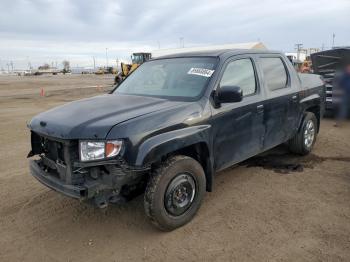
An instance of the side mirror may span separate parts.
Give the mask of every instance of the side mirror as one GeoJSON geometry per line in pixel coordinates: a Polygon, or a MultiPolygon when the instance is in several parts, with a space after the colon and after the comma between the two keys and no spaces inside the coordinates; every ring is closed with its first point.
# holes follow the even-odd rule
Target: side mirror
{"type": "Polygon", "coordinates": [[[238,102],[242,101],[243,97],[243,93],[241,88],[237,86],[224,86],[220,87],[217,95],[217,99],[219,103],[231,103],[238,102]]]}

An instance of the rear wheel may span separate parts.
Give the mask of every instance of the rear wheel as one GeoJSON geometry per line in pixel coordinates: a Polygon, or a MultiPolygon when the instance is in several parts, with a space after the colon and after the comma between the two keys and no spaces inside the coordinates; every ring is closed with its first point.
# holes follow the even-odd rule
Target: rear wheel
{"type": "Polygon", "coordinates": [[[304,119],[301,127],[297,134],[289,141],[289,149],[294,153],[302,155],[305,155],[310,153],[316,141],[316,139],[318,131],[317,126],[318,128],[318,122],[316,117],[313,113],[309,112],[307,112],[304,117],[304,119]]]}
{"type": "Polygon", "coordinates": [[[206,184],[205,176],[202,166],[195,160],[186,156],[176,156],[170,158],[166,161],[157,169],[152,174],[147,186],[144,201],[145,211],[152,223],[162,230],[166,231],[170,231],[186,224],[193,218],[200,206],[205,192],[206,184]]]}

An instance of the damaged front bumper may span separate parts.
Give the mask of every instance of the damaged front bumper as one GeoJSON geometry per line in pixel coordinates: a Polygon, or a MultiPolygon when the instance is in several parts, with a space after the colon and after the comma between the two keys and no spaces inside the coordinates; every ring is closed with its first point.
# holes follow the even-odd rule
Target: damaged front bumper
{"type": "Polygon", "coordinates": [[[63,194],[73,198],[83,199],[87,197],[88,197],[88,192],[92,193],[93,189],[91,188],[84,187],[64,184],[62,180],[50,174],[42,169],[39,164],[39,160],[30,160],[30,171],[33,177],[34,177],[40,182],[46,186],[63,194]]]}
{"type": "Polygon", "coordinates": [[[50,137],[32,132],[31,140],[32,144],[32,149],[27,157],[32,157],[36,156],[36,159],[30,160],[30,171],[32,175],[44,185],[65,195],[74,198],[82,200],[92,200],[98,207],[103,207],[110,203],[123,202],[131,198],[136,193],[145,187],[149,167],[135,167],[131,166],[120,157],[96,161],[84,162],[79,161],[78,142],[73,140],[63,140],[50,137]]]}
{"type": "Polygon", "coordinates": [[[30,172],[33,177],[46,186],[54,190],[67,196],[81,200],[87,200],[93,203],[100,208],[106,207],[110,203],[117,203],[124,202],[139,192],[145,185],[147,169],[132,169],[124,171],[113,164],[108,164],[108,162],[94,163],[96,165],[84,164],[78,168],[81,172],[79,182],[78,184],[67,183],[66,176],[66,172],[69,172],[69,168],[62,164],[53,161],[43,156],[38,160],[30,160],[30,172]]]}

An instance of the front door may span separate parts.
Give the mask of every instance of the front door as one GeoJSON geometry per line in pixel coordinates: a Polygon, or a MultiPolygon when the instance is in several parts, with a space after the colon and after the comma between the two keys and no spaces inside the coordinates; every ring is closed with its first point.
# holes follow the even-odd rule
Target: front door
{"type": "Polygon", "coordinates": [[[212,120],[213,132],[213,148],[215,165],[215,169],[219,170],[246,159],[262,151],[264,128],[263,120],[264,108],[260,105],[263,99],[259,84],[258,78],[256,72],[254,61],[251,57],[237,57],[230,60],[225,64],[222,76],[217,91],[220,87],[227,86],[239,86],[243,91],[244,96],[242,101],[237,103],[222,103],[220,108],[213,108],[212,120]]]}

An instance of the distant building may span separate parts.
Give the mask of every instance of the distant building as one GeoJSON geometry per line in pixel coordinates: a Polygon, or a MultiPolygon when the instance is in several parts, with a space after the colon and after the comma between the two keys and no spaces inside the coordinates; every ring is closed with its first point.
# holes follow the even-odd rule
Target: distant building
{"type": "Polygon", "coordinates": [[[286,56],[292,61],[297,63],[301,63],[305,61],[306,60],[307,54],[305,53],[299,53],[299,60],[298,57],[298,53],[296,52],[292,52],[290,53],[285,53],[286,56]]]}
{"type": "Polygon", "coordinates": [[[33,70],[33,74],[37,75],[50,74],[56,74],[61,73],[61,69],[60,71],[59,69],[55,67],[43,68],[39,67],[37,70],[33,70]]]}
{"type": "Polygon", "coordinates": [[[10,71],[0,70],[0,75],[7,76],[17,76],[26,75],[28,72],[28,70],[16,70],[10,71]]]}
{"type": "Polygon", "coordinates": [[[70,68],[71,73],[74,74],[94,74],[97,70],[91,67],[72,67],[74,68],[70,68]]]}

